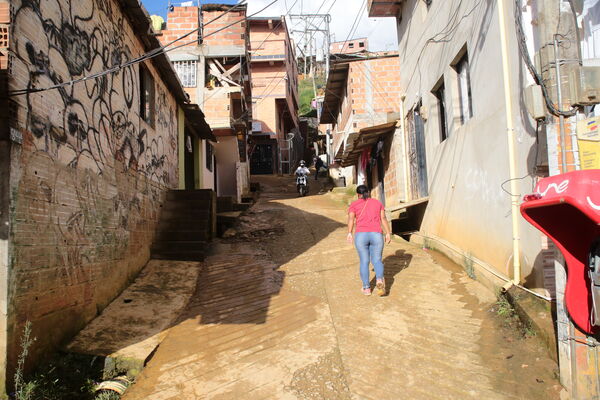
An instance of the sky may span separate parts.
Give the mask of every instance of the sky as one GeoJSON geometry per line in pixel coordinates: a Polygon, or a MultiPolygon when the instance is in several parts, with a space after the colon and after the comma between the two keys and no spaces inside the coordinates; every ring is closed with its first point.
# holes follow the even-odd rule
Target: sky
{"type": "MultiPolygon", "coordinates": [[[[356,29],[350,38],[368,37],[370,51],[390,50],[397,50],[397,42],[395,18],[369,18],[364,6],[366,0],[277,0],[275,3],[257,16],[279,16],[287,14],[318,13],[323,14],[330,10],[331,18],[330,30],[332,34],[332,41],[343,41],[348,37],[353,23],[360,9],[361,15],[356,29]]],[[[169,4],[169,0],[141,0],[151,15],[156,13],[166,19],[167,8],[169,4]]],[[[249,14],[256,12],[274,0],[247,0],[249,14]]],[[[298,20],[289,21],[291,30],[300,30],[304,27],[298,20]]],[[[213,3],[236,4],[236,0],[208,0],[200,3],[213,3]]],[[[324,46],[324,35],[317,35],[313,38],[318,46],[324,46]]],[[[296,33],[295,40],[299,41],[302,37],[302,33],[296,33]]],[[[173,5],[179,5],[181,1],[170,0],[173,5]]],[[[314,20],[316,26],[320,20],[314,20]]],[[[196,5],[198,0],[193,0],[196,5]]],[[[324,24],[319,27],[324,28],[324,24]]]]}

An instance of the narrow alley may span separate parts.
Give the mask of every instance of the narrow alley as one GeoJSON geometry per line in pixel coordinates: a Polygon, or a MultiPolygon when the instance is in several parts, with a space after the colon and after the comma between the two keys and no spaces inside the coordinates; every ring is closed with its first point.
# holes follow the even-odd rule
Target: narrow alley
{"type": "Polygon", "coordinates": [[[351,399],[557,399],[561,387],[556,378],[556,366],[536,339],[505,328],[493,307],[497,299],[488,290],[468,277],[464,271],[448,262],[436,262],[429,252],[397,238],[384,249],[385,274],[389,289],[387,297],[363,296],[360,291],[355,250],[345,240],[345,206],[335,192],[298,198],[291,177],[268,176],[259,179],[262,189],[259,201],[243,217],[233,236],[216,242],[199,276],[196,294],[177,324],[173,327],[124,399],[351,399]]]}

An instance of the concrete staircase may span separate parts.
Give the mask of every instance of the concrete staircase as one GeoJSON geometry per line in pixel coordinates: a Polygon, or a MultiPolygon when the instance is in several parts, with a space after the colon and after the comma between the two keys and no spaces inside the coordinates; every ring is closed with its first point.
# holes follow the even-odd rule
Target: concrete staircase
{"type": "Polygon", "coordinates": [[[155,240],[151,250],[152,259],[190,261],[203,261],[207,252],[207,243],[216,235],[216,193],[211,190],[172,190],[167,193],[166,200],[162,207],[162,211],[155,240]]]}
{"type": "Polygon", "coordinates": [[[250,208],[252,204],[251,199],[246,199],[247,201],[240,203],[234,202],[233,197],[227,196],[217,197],[217,234],[220,238],[228,228],[233,227],[235,223],[242,213],[250,208]]]}

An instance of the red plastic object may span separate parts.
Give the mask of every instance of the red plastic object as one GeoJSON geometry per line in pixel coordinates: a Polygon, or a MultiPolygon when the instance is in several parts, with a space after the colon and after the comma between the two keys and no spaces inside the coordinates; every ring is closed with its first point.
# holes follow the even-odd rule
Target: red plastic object
{"type": "Polygon", "coordinates": [[[592,243],[600,234],[600,169],[569,172],[540,180],[533,195],[527,195],[521,207],[521,212],[525,219],[553,240],[564,256],[567,264],[567,285],[565,291],[565,301],[567,310],[573,321],[580,329],[589,334],[600,332],[600,328],[591,325],[590,318],[592,303],[587,267],[588,257],[592,243]]]}

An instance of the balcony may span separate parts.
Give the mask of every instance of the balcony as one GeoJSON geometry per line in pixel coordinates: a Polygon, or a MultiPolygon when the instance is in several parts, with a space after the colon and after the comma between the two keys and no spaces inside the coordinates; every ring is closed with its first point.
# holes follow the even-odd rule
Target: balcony
{"type": "Polygon", "coordinates": [[[396,17],[400,16],[403,0],[369,0],[368,5],[369,17],[396,17]]]}

